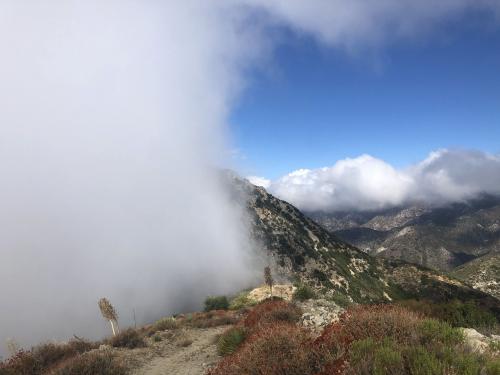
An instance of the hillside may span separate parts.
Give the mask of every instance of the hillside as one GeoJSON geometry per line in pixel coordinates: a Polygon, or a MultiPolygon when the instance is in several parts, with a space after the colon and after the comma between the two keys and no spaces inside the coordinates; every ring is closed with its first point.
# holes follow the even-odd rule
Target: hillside
{"type": "Polygon", "coordinates": [[[455,298],[466,300],[475,300],[500,314],[500,301],[470,287],[437,271],[403,262],[374,257],[345,242],[303,214],[292,205],[273,196],[265,190],[235,176],[230,174],[230,183],[235,199],[245,198],[251,231],[253,236],[276,265],[276,272],[283,277],[310,285],[330,298],[344,297],[355,302],[366,302],[387,301],[410,297],[418,298],[423,297],[435,300],[447,300],[455,298]]]}
{"type": "Polygon", "coordinates": [[[465,264],[452,271],[453,276],[464,281],[475,288],[476,288],[492,295],[500,299],[500,253],[491,253],[493,254],[488,254],[465,264]]]}
{"type": "Polygon", "coordinates": [[[484,196],[467,202],[451,204],[441,207],[433,207],[418,205],[377,212],[368,212],[352,214],[340,213],[309,213],[308,215],[340,238],[358,247],[368,253],[387,258],[403,260],[439,270],[448,271],[478,257],[500,249],[500,197],[484,196]]]}

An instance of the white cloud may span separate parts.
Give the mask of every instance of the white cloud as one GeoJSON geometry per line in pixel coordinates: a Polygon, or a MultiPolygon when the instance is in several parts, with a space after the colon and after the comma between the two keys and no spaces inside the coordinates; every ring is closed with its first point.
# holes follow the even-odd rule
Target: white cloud
{"type": "Polygon", "coordinates": [[[268,188],[270,192],[302,209],[310,211],[318,210],[331,211],[354,210],[371,210],[395,206],[413,201],[420,201],[431,204],[439,204],[454,201],[458,201],[474,197],[481,193],[500,194],[500,157],[476,151],[452,150],[441,150],[431,154],[428,158],[416,165],[403,170],[398,170],[382,160],[366,155],[351,159],[340,160],[332,166],[318,169],[300,169],[290,173],[271,183],[268,188]]]}
{"type": "Polygon", "coordinates": [[[262,177],[256,176],[247,176],[246,179],[253,184],[267,189],[270,185],[271,184],[271,180],[262,177]]]}
{"type": "Polygon", "coordinates": [[[437,2],[432,0],[330,0],[242,0],[243,2],[259,7],[276,20],[299,32],[313,35],[326,44],[351,49],[363,46],[379,46],[403,38],[413,38],[428,34],[443,25],[445,21],[461,16],[473,10],[481,10],[492,11],[497,14],[500,10],[500,2],[493,0],[442,0],[437,2]]]}

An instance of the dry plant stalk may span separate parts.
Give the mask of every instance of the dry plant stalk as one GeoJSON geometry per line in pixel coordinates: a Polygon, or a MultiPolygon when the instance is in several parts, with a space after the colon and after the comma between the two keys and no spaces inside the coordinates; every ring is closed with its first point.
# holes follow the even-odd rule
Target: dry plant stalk
{"type": "Polygon", "coordinates": [[[269,266],[268,266],[264,268],[264,275],[265,283],[269,286],[271,295],[271,298],[273,293],[272,289],[274,284],[273,276],[272,278],[271,270],[269,266]]]}
{"type": "Polygon", "coordinates": [[[119,334],[118,320],[117,322],[118,317],[116,311],[109,301],[109,300],[105,298],[101,298],[98,302],[98,305],[100,309],[101,313],[105,319],[109,320],[111,327],[113,335],[115,337],[118,332],[119,334]],[[115,327],[115,323],[116,325],[116,330],[115,327]]]}

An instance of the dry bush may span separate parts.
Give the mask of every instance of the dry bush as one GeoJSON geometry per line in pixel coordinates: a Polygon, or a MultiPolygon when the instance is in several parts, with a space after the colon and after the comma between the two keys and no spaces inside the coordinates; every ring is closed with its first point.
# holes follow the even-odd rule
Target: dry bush
{"type": "Polygon", "coordinates": [[[66,344],[52,343],[46,343],[35,346],[29,351],[20,351],[4,362],[0,363],[0,374],[3,375],[17,374],[22,375],[35,375],[44,373],[55,367],[61,362],[73,357],[79,354],[90,350],[96,348],[97,344],[82,340],[72,340],[66,344]]]}
{"type": "Polygon", "coordinates": [[[120,364],[114,356],[109,352],[92,352],[76,356],[66,361],[50,375],[125,375],[127,372],[124,366],[120,364]]]}
{"type": "Polygon", "coordinates": [[[109,339],[109,344],[114,347],[122,347],[132,349],[146,346],[143,338],[138,331],[132,328],[129,328],[124,331],[109,339]]]}
{"type": "Polygon", "coordinates": [[[0,375],[32,375],[39,374],[40,371],[31,351],[20,350],[15,354],[6,360],[0,363],[0,375]]]}
{"type": "Polygon", "coordinates": [[[214,368],[208,371],[208,375],[234,375],[255,374],[278,375],[310,375],[315,374],[321,370],[324,364],[329,358],[328,353],[322,351],[320,347],[314,344],[313,339],[309,331],[292,324],[282,322],[268,325],[257,332],[245,341],[238,351],[224,359],[214,368]]]}
{"type": "Polygon", "coordinates": [[[209,328],[218,326],[235,324],[239,319],[239,315],[233,311],[219,310],[215,310],[207,312],[199,313],[194,313],[189,319],[185,319],[183,323],[196,328],[209,328]]]}
{"type": "Polygon", "coordinates": [[[257,305],[249,312],[244,321],[245,328],[253,329],[257,329],[262,325],[272,324],[280,322],[294,323],[298,322],[302,314],[301,310],[293,304],[280,300],[267,300],[257,305]]]}
{"type": "Polygon", "coordinates": [[[167,330],[177,329],[178,327],[178,322],[172,317],[167,317],[160,319],[153,324],[152,328],[154,332],[167,330]]]}
{"type": "Polygon", "coordinates": [[[376,341],[381,341],[387,337],[390,337],[399,343],[409,344],[417,341],[417,328],[421,321],[420,315],[397,306],[383,305],[365,305],[352,308],[341,315],[339,321],[331,324],[325,328],[318,341],[330,347],[340,353],[354,341],[370,338],[376,341]]]}

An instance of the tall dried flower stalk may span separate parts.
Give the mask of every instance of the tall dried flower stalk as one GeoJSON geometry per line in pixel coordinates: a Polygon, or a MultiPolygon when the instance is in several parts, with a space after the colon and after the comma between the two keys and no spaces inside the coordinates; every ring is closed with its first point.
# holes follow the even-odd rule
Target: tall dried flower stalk
{"type": "Polygon", "coordinates": [[[109,301],[109,300],[105,298],[101,298],[98,302],[98,305],[102,315],[106,319],[110,322],[113,335],[114,337],[118,332],[119,334],[118,320],[117,322],[118,316],[116,312],[116,311],[109,301]],[[116,323],[116,327],[115,329],[115,325],[116,323]]]}

